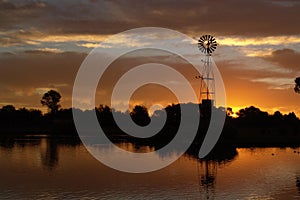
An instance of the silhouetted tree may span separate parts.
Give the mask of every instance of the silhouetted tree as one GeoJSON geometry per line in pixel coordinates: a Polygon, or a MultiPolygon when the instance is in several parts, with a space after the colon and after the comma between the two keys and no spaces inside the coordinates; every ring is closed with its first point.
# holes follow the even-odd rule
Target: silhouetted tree
{"type": "Polygon", "coordinates": [[[145,126],[149,124],[150,123],[150,119],[147,108],[143,106],[140,105],[136,105],[130,113],[131,116],[134,122],[141,126],[145,126]]]}
{"type": "Polygon", "coordinates": [[[269,117],[268,113],[260,110],[260,109],[253,106],[251,106],[244,109],[239,110],[236,114],[238,115],[238,117],[237,119],[239,124],[242,125],[249,125],[247,126],[254,125],[260,125],[267,126],[268,121],[269,117]]]}
{"type": "Polygon", "coordinates": [[[51,114],[55,114],[58,110],[61,107],[59,103],[61,98],[61,96],[58,92],[54,90],[51,90],[49,91],[43,95],[42,100],[41,98],[41,103],[43,106],[47,106],[50,111],[51,114]]]}
{"type": "Polygon", "coordinates": [[[253,119],[266,118],[268,117],[268,113],[266,112],[261,111],[260,109],[253,106],[249,106],[251,107],[248,107],[244,109],[239,110],[237,114],[239,117],[240,118],[253,119]]]}
{"type": "Polygon", "coordinates": [[[5,105],[7,106],[3,106],[1,110],[2,112],[9,113],[7,112],[11,113],[16,111],[15,107],[12,105],[5,105]]]}
{"type": "Polygon", "coordinates": [[[111,126],[115,125],[114,122],[114,120],[112,114],[112,110],[109,106],[105,105],[100,105],[97,109],[96,107],[96,111],[98,119],[101,124],[102,125],[107,126],[111,126]]]}
{"type": "Polygon", "coordinates": [[[287,122],[289,122],[293,123],[298,121],[299,120],[295,114],[294,112],[290,112],[290,113],[286,115],[285,113],[284,118],[287,122]]]}
{"type": "Polygon", "coordinates": [[[21,131],[24,132],[36,130],[41,130],[42,124],[42,112],[39,110],[31,109],[29,110],[25,108],[19,108],[17,111],[14,106],[10,105],[5,105],[7,106],[3,106],[0,110],[0,131],[7,132],[17,132],[21,131]]]}
{"type": "Polygon", "coordinates": [[[280,111],[276,111],[276,113],[275,111],[272,117],[274,121],[274,123],[278,123],[277,124],[282,122],[284,118],[284,117],[280,111]]]}
{"type": "Polygon", "coordinates": [[[297,77],[295,80],[295,85],[294,90],[296,93],[300,93],[300,77],[297,77]]]}
{"type": "Polygon", "coordinates": [[[226,110],[226,113],[227,117],[231,117],[234,113],[232,108],[228,107],[226,110]]]}
{"type": "Polygon", "coordinates": [[[103,104],[99,105],[98,109],[97,107],[96,109],[99,113],[104,114],[111,114],[112,112],[112,110],[109,106],[105,105],[101,105],[103,104]]]}

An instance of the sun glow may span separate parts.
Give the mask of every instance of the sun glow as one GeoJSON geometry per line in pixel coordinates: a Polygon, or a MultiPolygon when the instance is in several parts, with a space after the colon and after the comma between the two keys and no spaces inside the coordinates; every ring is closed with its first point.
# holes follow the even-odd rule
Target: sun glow
{"type": "Polygon", "coordinates": [[[294,35],[296,36],[280,36],[260,37],[254,38],[244,37],[219,37],[218,40],[220,44],[220,45],[233,46],[250,46],[269,45],[284,45],[289,44],[300,43],[300,36],[298,35],[294,35]]]}

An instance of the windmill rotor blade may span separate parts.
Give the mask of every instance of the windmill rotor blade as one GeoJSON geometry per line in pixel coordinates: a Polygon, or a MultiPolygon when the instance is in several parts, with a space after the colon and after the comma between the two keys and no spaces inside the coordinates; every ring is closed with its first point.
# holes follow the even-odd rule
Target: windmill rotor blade
{"type": "Polygon", "coordinates": [[[207,35],[203,35],[199,38],[198,42],[198,46],[199,50],[207,55],[211,55],[215,50],[218,45],[217,41],[216,40],[213,35],[205,34],[207,35]]]}

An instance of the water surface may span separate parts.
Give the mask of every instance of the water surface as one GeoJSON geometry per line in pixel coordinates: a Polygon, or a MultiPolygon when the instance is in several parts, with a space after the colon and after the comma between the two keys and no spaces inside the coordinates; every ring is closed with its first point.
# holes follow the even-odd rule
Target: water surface
{"type": "MultiPolygon", "coordinates": [[[[92,199],[192,199],[300,199],[300,159],[299,148],[238,148],[235,155],[229,159],[213,160],[200,160],[193,156],[186,154],[171,165],[159,171],[143,174],[131,174],[119,172],[105,166],[92,157],[80,143],[67,139],[56,139],[44,137],[27,137],[29,138],[10,139],[2,140],[0,144],[0,199],[75,199],[81,199],[85,197],[92,199]]],[[[138,149],[134,145],[126,143],[119,145],[130,150],[145,151],[154,150],[149,147],[142,147],[138,149]]],[[[169,155],[156,155],[161,159],[169,155]]]]}

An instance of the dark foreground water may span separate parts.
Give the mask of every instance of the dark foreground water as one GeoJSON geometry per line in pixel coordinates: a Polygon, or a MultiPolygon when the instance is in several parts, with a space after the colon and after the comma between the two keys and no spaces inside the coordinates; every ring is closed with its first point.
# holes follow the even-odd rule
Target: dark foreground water
{"type": "MultiPolygon", "coordinates": [[[[143,174],[129,174],[116,171],[105,166],[93,158],[82,145],[72,141],[52,139],[44,137],[40,138],[7,139],[0,142],[0,199],[121,199],[300,199],[300,159],[299,148],[244,148],[236,149],[235,155],[227,159],[217,161],[209,160],[199,160],[190,155],[185,155],[168,167],[155,172],[143,174]]],[[[132,144],[120,144],[123,148],[136,149],[132,144]]],[[[139,150],[147,151],[147,146],[139,150]]],[[[165,158],[157,155],[161,159],[165,158]]]]}

